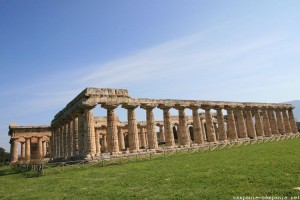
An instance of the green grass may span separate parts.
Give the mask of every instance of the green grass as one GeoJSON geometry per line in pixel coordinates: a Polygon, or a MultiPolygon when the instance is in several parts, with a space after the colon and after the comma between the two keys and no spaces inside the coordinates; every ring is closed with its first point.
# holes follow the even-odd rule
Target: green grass
{"type": "Polygon", "coordinates": [[[44,176],[35,177],[31,172],[21,172],[5,167],[0,168],[0,199],[233,199],[233,196],[276,196],[287,197],[300,196],[300,191],[293,190],[294,187],[300,187],[300,138],[297,139],[251,145],[228,149],[217,150],[185,155],[174,156],[145,161],[130,162],[126,164],[103,167],[87,165],[82,169],[78,168],[65,167],[65,171],[59,172],[52,169],[47,169],[44,176]]]}

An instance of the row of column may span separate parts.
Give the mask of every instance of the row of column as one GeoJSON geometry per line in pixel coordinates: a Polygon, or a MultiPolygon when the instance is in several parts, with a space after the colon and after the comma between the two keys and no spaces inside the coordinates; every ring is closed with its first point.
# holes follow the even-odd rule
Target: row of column
{"type": "MultiPolygon", "coordinates": [[[[24,137],[24,140],[26,141],[21,141],[21,153],[20,158],[25,161],[28,162],[31,160],[31,137],[24,137]]],[[[45,141],[43,137],[34,137],[37,138],[38,143],[37,144],[37,155],[36,159],[42,159],[46,156],[47,152],[47,141],[45,141]]],[[[11,142],[10,140],[11,146],[11,162],[16,162],[19,160],[18,157],[18,143],[20,139],[21,138],[11,138],[11,142]]]]}
{"type": "MultiPolygon", "coordinates": [[[[127,109],[129,150],[136,153],[143,146],[147,146],[150,150],[154,150],[158,148],[158,140],[156,130],[156,124],[153,109],[157,107],[163,111],[163,124],[160,125],[160,131],[167,148],[172,148],[176,146],[173,131],[170,109],[174,108],[178,110],[179,123],[178,124],[178,144],[182,146],[191,146],[191,138],[187,123],[187,117],[185,113],[185,109],[191,109],[193,117],[193,132],[195,144],[204,144],[204,134],[206,134],[207,142],[211,142],[233,140],[248,138],[255,139],[256,137],[263,136],[269,137],[276,134],[298,133],[293,113],[292,108],[254,107],[234,106],[186,105],[147,104],[123,104],[121,107],[127,109]],[[142,133],[139,140],[138,130],[135,109],[139,106],[146,110],[147,126],[139,130],[147,129],[147,134],[142,133]],[[200,119],[199,110],[200,108],[205,110],[206,130],[203,130],[200,119]],[[211,113],[211,109],[215,109],[217,113],[217,127],[215,127],[211,113]],[[225,127],[225,122],[223,112],[224,108],[227,112],[227,130],[225,127]]],[[[69,119],[65,119],[64,123],[56,127],[53,133],[52,148],[52,158],[60,158],[81,157],[89,159],[101,153],[100,136],[94,129],[94,120],[92,108],[84,108],[69,119]]],[[[107,109],[107,119],[106,134],[102,140],[106,141],[107,151],[114,155],[119,154],[121,150],[125,148],[124,139],[121,126],[118,129],[115,111],[119,104],[102,104],[101,107],[107,109]]]]}

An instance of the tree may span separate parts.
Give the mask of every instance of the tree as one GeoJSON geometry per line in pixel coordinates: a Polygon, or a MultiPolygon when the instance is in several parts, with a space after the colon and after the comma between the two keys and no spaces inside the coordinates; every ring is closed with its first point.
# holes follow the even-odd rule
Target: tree
{"type": "Polygon", "coordinates": [[[10,153],[5,152],[5,149],[1,147],[0,148],[0,164],[4,163],[5,162],[10,161],[10,153]]]}

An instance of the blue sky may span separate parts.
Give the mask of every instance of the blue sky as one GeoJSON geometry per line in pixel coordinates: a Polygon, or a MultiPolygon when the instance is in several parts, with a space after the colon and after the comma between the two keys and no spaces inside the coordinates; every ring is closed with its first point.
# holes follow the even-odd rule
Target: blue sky
{"type": "MultiPolygon", "coordinates": [[[[19,125],[50,124],[53,116],[86,87],[107,87],[128,89],[131,97],[213,100],[275,102],[281,102],[299,99],[297,88],[300,84],[300,0],[247,0],[239,1],[233,0],[221,1],[187,0],[183,1],[171,0],[160,1],[156,0],[93,1],[59,0],[48,1],[30,0],[0,0],[0,99],[0,146],[9,150],[8,124],[13,122],[19,125]]],[[[96,114],[103,115],[103,110],[96,110],[96,114]]],[[[143,121],[142,114],[137,116],[143,121]]]]}

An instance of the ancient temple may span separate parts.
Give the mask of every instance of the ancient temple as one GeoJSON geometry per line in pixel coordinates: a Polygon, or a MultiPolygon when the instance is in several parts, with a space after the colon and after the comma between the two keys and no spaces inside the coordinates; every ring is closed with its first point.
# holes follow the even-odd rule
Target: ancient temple
{"type": "MultiPolygon", "coordinates": [[[[50,127],[44,127],[42,139],[31,139],[30,149],[37,142],[37,152],[43,151],[43,140],[49,145],[51,160],[82,159],[91,160],[99,158],[104,153],[117,156],[127,153],[135,153],[144,151],[155,152],[162,148],[173,149],[179,147],[190,147],[196,145],[207,145],[215,143],[228,143],[243,140],[253,140],[280,135],[298,134],[293,112],[294,107],[290,104],[243,102],[210,101],[194,100],[131,98],[126,89],[86,88],[63,109],[55,115],[50,127]],[[115,111],[116,107],[121,107],[127,111],[127,121],[120,121],[115,111]],[[143,108],[146,112],[146,121],[137,121],[135,111],[143,108]],[[94,117],[93,110],[97,106],[106,109],[106,116],[94,117]],[[155,120],[155,107],[163,112],[163,120],[155,120]],[[178,116],[171,116],[170,111],[171,107],[178,111],[178,116]],[[192,112],[192,116],[187,116],[185,112],[189,108],[192,112]],[[50,141],[46,139],[50,137],[50,141]]],[[[13,128],[10,131],[12,149],[14,160],[18,157],[16,143],[25,141],[26,150],[26,137],[37,137],[29,134],[22,140],[13,128]]]]}

